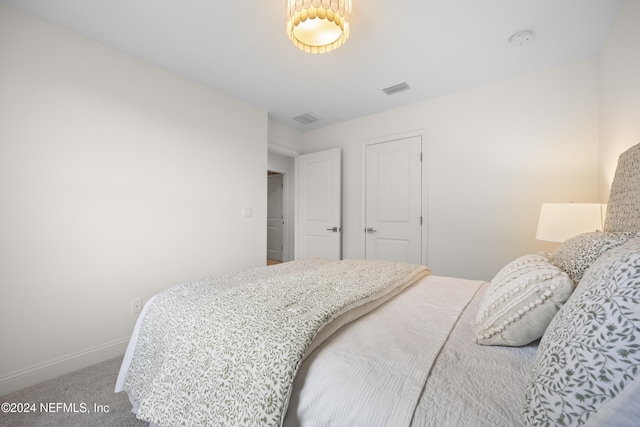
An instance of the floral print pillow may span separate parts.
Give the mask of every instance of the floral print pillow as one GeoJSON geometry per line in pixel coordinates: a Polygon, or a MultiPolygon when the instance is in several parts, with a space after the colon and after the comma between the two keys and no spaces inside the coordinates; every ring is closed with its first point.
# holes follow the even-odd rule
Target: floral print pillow
{"type": "Polygon", "coordinates": [[[571,238],[558,247],[558,248],[551,258],[552,263],[567,273],[574,283],[577,286],[586,270],[603,254],[607,251],[623,244],[633,238],[640,237],[640,232],[587,232],[571,238]]]}
{"type": "Polygon", "coordinates": [[[583,424],[604,405],[621,392],[626,385],[638,377],[640,369],[640,238],[636,238],[623,245],[605,252],[586,272],[579,285],[567,302],[554,318],[542,338],[532,372],[531,382],[526,392],[526,403],[524,414],[527,425],[539,426],[548,425],[574,426],[583,424]]]}

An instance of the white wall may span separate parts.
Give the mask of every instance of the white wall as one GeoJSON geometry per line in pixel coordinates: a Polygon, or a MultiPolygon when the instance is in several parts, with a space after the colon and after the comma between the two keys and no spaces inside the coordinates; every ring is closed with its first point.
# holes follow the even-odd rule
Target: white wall
{"type": "Polygon", "coordinates": [[[600,55],[600,88],[601,110],[600,142],[601,146],[600,159],[600,191],[602,201],[607,200],[618,157],[623,151],[640,142],[640,2],[636,0],[624,0],[616,20],[600,55]]]}
{"type": "Polygon", "coordinates": [[[362,257],[361,190],[361,148],[363,141],[420,129],[426,130],[426,169],[428,185],[423,194],[428,199],[428,264],[435,274],[490,280],[498,269],[517,256],[552,248],[534,239],[540,205],[544,202],[598,202],[598,58],[594,58],[477,88],[304,133],[302,148],[305,153],[336,147],[343,147],[343,257],[362,257]]]}
{"type": "Polygon", "coordinates": [[[299,131],[269,119],[268,132],[268,139],[269,145],[276,149],[280,149],[281,153],[288,151],[292,156],[301,151],[300,143],[302,139],[302,132],[299,131]]]}
{"type": "Polygon", "coordinates": [[[266,181],[268,122],[267,113],[120,53],[6,7],[0,6],[0,363],[0,394],[122,352],[137,316],[130,313],[130,299],[141,296],[144,300],[165,288],[184,281],[264,264],[266,247],[266,181]],[[241,207],[253,208],[253,218],[242,218],[241,207]]]}

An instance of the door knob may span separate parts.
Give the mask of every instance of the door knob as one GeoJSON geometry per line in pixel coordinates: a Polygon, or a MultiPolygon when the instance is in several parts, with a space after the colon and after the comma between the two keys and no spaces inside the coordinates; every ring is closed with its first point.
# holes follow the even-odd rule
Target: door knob
{"type": "Polygon", "coordinates": [[[366,229],[365,227],[365,232],[372,234],[370,233],[374,233],[378,230],[373,229],[373,227],[367,227],[366,229]]]}
{"type": "Polygon", "coordinates": [[[336,232],[340,231],[340,228],[338,227],[331,227],[333,228],[328,228],[325,230],[329,231],[336,232]]]}

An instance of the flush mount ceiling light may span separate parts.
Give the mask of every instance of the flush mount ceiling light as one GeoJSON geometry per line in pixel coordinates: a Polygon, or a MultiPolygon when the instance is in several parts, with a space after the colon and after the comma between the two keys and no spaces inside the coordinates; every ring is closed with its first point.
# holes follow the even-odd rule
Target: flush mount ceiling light
{"type": "Polygon", "coordinates": [[[349,26],[351,10],[351,0],[288,0],[287,13],[287,33],[293,44],[305,52],[314,54],[329,52],[338,48],[346,41],[349,35],[349,26]]]}

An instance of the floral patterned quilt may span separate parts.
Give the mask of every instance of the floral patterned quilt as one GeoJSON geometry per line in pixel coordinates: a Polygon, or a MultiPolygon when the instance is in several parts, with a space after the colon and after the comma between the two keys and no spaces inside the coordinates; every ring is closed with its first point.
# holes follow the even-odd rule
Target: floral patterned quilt
{"type": "Polygon", "coordinates": [[[152,298],[139,322],[139,335],[131,362],[124,378],[124,389],[138,406],[136,416],[164,427],[206,425],[281,425],[287,407],[293,380],[301,363],[319,332],[332,329],[332,323],[356,309],[359,316],[431,272],[426,267],[403,263],[367,260],[348,260],[336,261],[313,259],[292,262],[184,284],[172,288],[152,298]]]}

